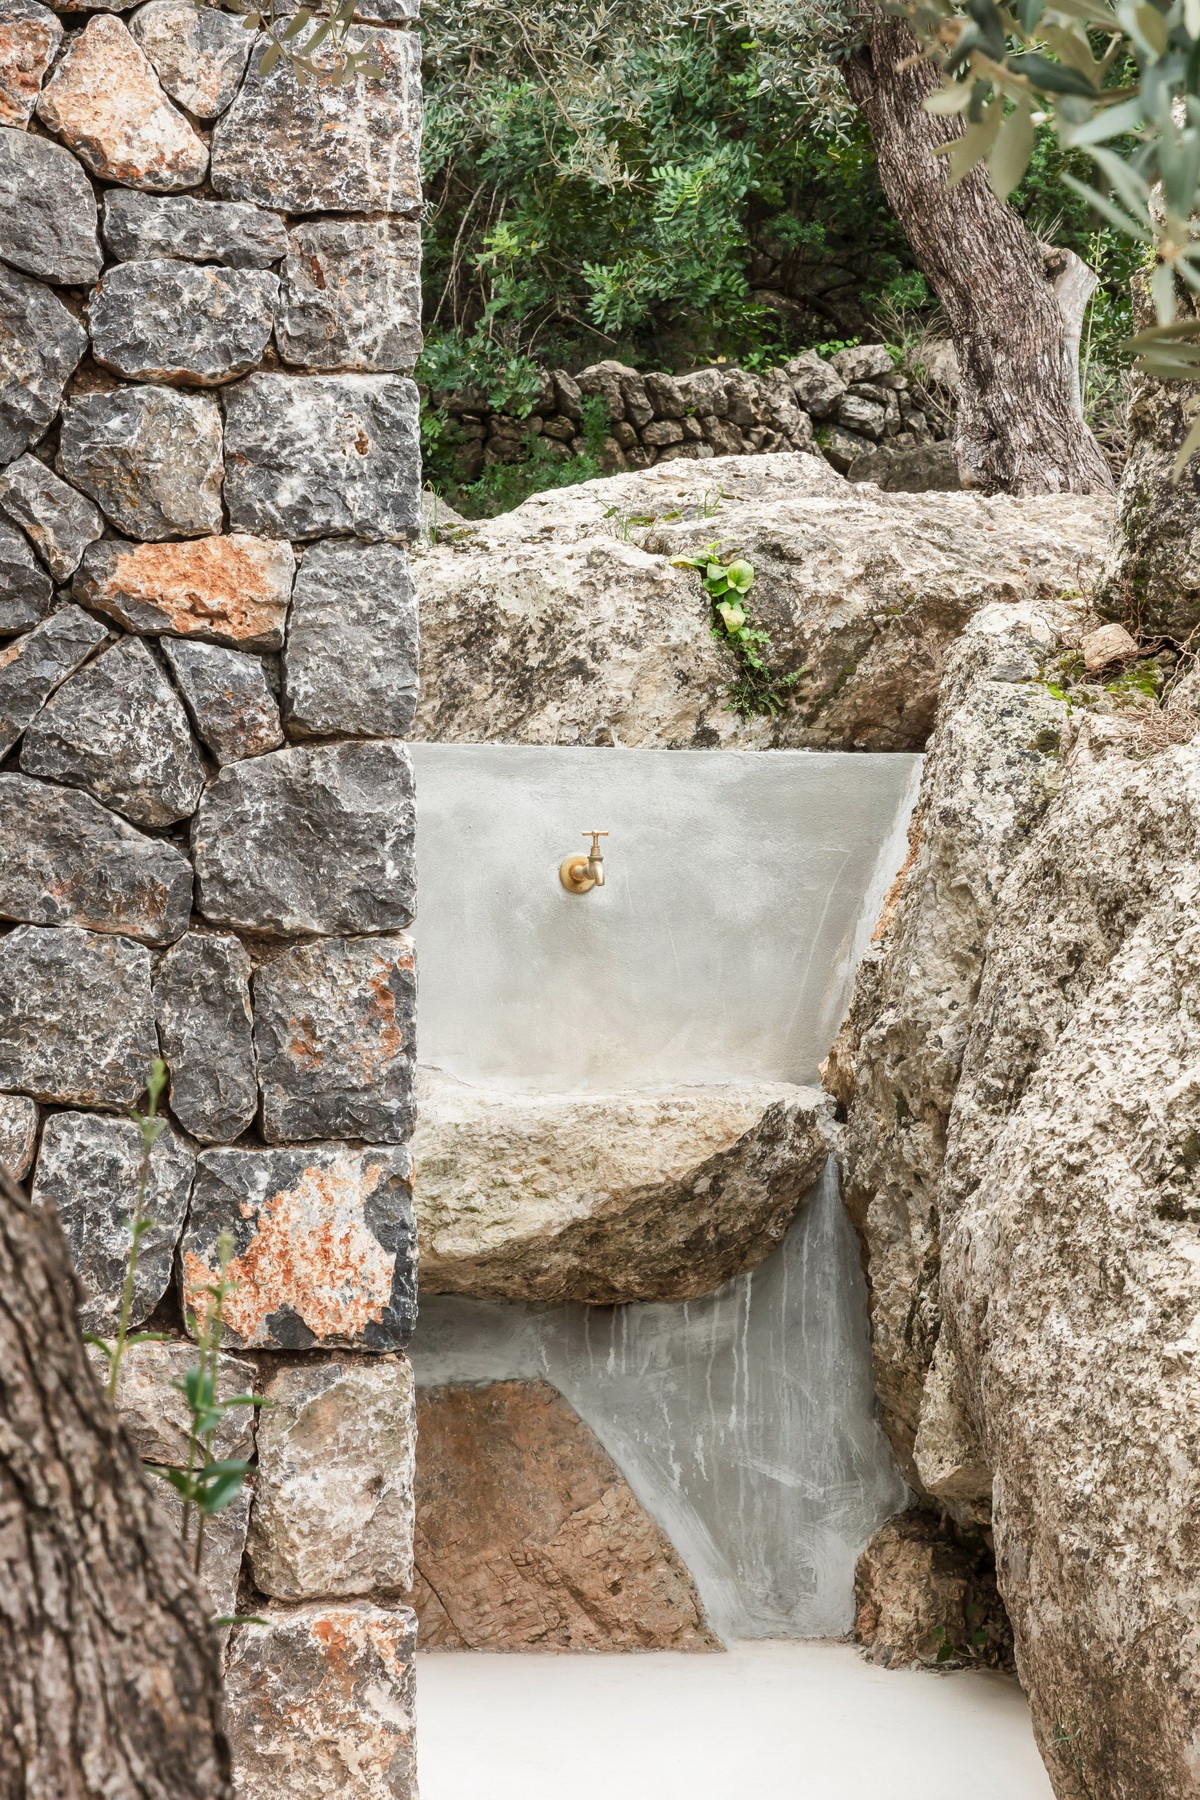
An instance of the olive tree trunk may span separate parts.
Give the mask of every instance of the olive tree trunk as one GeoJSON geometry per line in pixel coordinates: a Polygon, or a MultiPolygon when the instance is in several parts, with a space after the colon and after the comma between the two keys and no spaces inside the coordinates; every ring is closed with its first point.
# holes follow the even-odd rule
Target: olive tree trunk
{"type": "Polygon", "coordinates": [[[75,1315],[73,1274],[56,1216],[33,1209],[0,1169],[0,1797],[4,1800],[224,1800],[229,1792],[229,1756],[222,1728],[220,1676],[213,1633],[178,1540],[155,1505],[147,1480],[89,1366],[75,1315]]]}
{"type": "Polygon", "coordinates": [[[934,156],[936,146],[962,130],[960,121],[931,117],[920,103],[939,81],[928,61],[899,67],[917,54],[917,44],[903,19],[874,19],[866,42],[844,65],[847,85],[870,126],[882,187],[905,232],[917,263],[947,315],[961,370],[956,451],[964,484],[984,491],[1023,494],[1108,491],[1113,486],[1108,466],[1079,409],[1070,374],[1072,328],[1044,268],[1042,247],[1013,210],[998,200],[979,166],[951,191],[945,157],[934,156]]]}

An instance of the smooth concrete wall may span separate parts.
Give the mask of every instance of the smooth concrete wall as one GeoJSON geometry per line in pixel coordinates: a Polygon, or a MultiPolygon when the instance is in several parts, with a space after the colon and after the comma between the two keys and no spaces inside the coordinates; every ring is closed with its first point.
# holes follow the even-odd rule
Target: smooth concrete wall
{"type": "Polygon", "coordinates": [[[860,918],[869,930],[877,913],[863,899],[899,864],[920,761],[919,756],[808,752],[675,751],[415,744],[422,917],[416,931],[421,978],[420,1059],[468,1080],[526,1090],[595,1091],[679,1081],[813,1080],[841,1017],[860,918]],[[605,828],[606,886],[583,896],[569,895],[557,879],[562,857],[586,848],[583,830],[605,828]]]}

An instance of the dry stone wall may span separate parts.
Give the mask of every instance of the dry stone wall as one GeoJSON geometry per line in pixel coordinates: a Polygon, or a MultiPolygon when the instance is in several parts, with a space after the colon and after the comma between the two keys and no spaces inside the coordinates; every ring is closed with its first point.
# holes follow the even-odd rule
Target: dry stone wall
{"type": "MultiPolygon", "coordinates": [[[[132,1320],[168,1333],[129,1354],[117,1400],[143,1458],[176,1466],[187,1456],[177,1381],[189,1362],[187,1299],[213,1277],[222,1232],[235,1238],[222,1391],[268,1390],[254,1493],[218,1518],[202,1570],[216,1612],[255,1610],[267,1623],[234,1629],[229,1647],[229,1725],[245,1800],[408,1796],[413,1788],[411,1583],[413,1398],[406,1348],[416,1308],[411,1166],[413,1059],[413,789],[405,738],[415,708],[417,631],[405,546],[419,524],[417,417],[419,49],[406,0],[366,0],[357,33],[380,73],[348,84],[299,86],[285,63],[266,73],[241,18],[176,0],[98,11],[3,0],[0,25],[0,1159],[60,1213],[77,1266],[85,1327],[109,1334],[118,1316],[141,1139],[128,1118],[160,1052],[170,1065],[169,1127],[155,1148],[132,1320]]],[[[219,1454],[253,1454],[254,1428],[239,1411],[219,1454]]]]}

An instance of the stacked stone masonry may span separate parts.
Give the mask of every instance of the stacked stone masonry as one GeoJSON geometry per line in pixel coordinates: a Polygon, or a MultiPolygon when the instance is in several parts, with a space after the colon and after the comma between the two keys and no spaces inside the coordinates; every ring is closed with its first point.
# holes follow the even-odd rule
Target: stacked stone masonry
{"type": "Polygon", "coordinates": [[[242,1800],[391,1800],[413,1794],[412,1668],[413,1392],[406,1348],[416,1312],[411,1166],[413,1063],[413,794],[406,738],[415,709],[418,631],[405,547],[419,527],[418,395],[410,375],[419,349],[419,49],[406,0],[370,0],[354,33],[380,73],[345,84],[298,85],[286,63],[263,75],[260,43],[236,15],[175,0],[97,11],[0,0],[0,1161],[58,1210],[77,1265],[85,1329],[111,1334],[118,1316],[140,1152],[136,1107],[156,1056],[169,1063],[168,1128],[155,1146],[132,1320],[168,1334],[128,1353],[117,1402],[143,1458],[171,1467],[186,1459],[179,1380],[195,1355],[187,1340],[226,1231],[235,1239],[221,1393],[266,1392],[264,1422],[238,1408],[216,1454],[258,1456],[252,1490],[214,1522],[202,1571],[216,1613],[255,1612],[267,1622],[228,1633],[229,1724],[242,1800]]]}

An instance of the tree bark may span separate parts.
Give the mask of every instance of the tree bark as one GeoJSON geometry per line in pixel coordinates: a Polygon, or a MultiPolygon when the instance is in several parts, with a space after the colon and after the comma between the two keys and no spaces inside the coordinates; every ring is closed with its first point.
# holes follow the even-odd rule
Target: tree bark
{"type": "Polygon", "coordinates": [[[89,1366],[76,1320],[74,1280],[60,1226],[51,1211],[35,1211],[0,1170],[0,1800],[226,1800],[230,1790],[216,1639],[180,1545],[153,1499],[147,1480],[89,1366]]]}
{"type": "Polygon", "coordinates": [[[931,117],[920,103],[939,83],[935,69],[925,60],[907,68],[896,67],[917,53],[917,44],[903,19],[874,20],[867,43],[844,64],[847,84],[871,129],[882,187],[906,234],[916,261],[947,315],[961,370],[956,454],[965,486],[1020,495],[1111,490],[1112,478],[1099,446],[1076,408],[1065,377],[1067,323],[1043,268],[1041,247],[1014,211],[996,198],[980,166],[951,191],[945,157],[934,156],[936,146],[963,129],[959,121],[931,117]]]}

